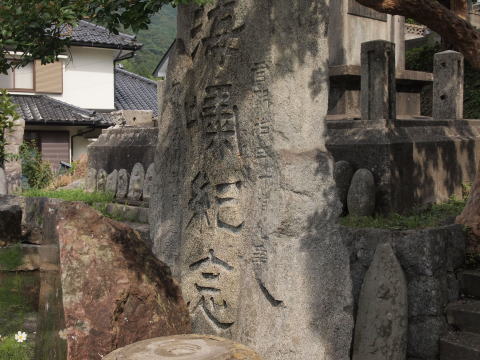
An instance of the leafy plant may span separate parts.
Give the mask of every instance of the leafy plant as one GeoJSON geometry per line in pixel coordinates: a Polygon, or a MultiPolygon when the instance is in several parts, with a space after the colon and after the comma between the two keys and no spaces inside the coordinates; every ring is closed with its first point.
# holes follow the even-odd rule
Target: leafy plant
{"type": "Polygon", "coordinates": [[[0,339],[0,359],[5,360],[32,360],[34,353],[34,347],[32,341],[28,342],[20,343],[15,340],[14,336],[7,336],[4,338],[0,339]]]}
{"type": "Polygon", "coordinates": [[[40,189],[47,187],[53,179],[53,174],[50,163],[43,160],[40,152],[37,148],[34,142],[24,142],[20,149],[20,157],[22,165],[22,174],[28,179],[28,183],[31,188],[40,189]]]}
{"type": "Polygon", "coordinates": [[[14,121],[18,119],[18,114],[16,111],[16,105],[12,101],[10,97],[5,90],[1,90],[0,93],[0,166],[2,165],[6,157],[5,149],[5,145],[7,145],[5,141],[5,135],[6,131],[14,126],[14,121]]]}

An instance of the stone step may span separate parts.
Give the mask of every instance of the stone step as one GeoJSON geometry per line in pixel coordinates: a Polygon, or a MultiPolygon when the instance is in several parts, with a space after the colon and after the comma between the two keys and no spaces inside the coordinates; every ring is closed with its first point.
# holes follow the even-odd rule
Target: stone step
{"type": "Polygon", "coordinates": [[[440,360],[480,360],[480,335],[466,332],[454,332],[456,333],[451,333],[444,337],[440,341],[440,360]]]}
{"type": "Polygon", "coordinates": [[[463,272],[461,279],[461,285],[463,294],[470,297],[475,297],[480,299],[480,271],[476,270],[477,271],[467,271],[463,272]]]}
{"type": "Polygon", "coordinates": [[[462,331],[480,334],[480,301],[474,300],[463,300],[458,302],[447,305],[447,317],[449,324],[453,326],[462,331]]]}

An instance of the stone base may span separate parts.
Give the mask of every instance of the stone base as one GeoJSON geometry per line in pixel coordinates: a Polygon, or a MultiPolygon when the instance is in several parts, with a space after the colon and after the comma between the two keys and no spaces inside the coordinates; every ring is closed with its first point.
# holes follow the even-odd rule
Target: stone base
{"type": "MultiPolygon", "coordinates": [[[[330,67],[330,86],[328,118],[341,117],[351,119],[360,119],[361,115],[360,95],[360,66],[348,65],[342,66],[334,66],[330,67]]],[[[404,70],[397,72],[397,114],[401,116],[419,116],[422,114],[421,105],[423,88],[431,84],[433,80],[432,74],[428,73],[404,70]]]]}
{"type": "Polygon", "coordinates": [[[474,182],[480,151],[480,120],[471,120],[445,121],[426,119],[396,120],[392,126],[388,126],[386,121],[361,121],[351,120],[329,121],[327,147],[336,161],[344,160],[349,162],[357,169],[364,168],[373,172],[377,188],[377,212],[403,212],[419,205],[447,201],[451,196],[461,197],[464,184],[474,182]]]}
{"type": "Polygon", "coordinates": [[[164,337],[147,340],[136,343],[117,350],[104,357],[103,360],[115,360],[119,359],[126,360],[165,360],[170,359],[193,360],[261,360],[261,358],[253,351],[244,346],[222,338],[210,336],[192,335],[177,335],[179,336],[164,337]]]}

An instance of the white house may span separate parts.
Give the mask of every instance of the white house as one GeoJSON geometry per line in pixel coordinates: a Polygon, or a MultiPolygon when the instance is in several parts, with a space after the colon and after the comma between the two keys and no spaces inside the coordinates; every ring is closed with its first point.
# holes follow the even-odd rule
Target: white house
{"type": "Polygon", "coordinates": [[[56,167],[60,161],[69,162],[77,159],[86,152],[89,141],[98,137],[102,129],[112,125],[112,117],[109,113],[117,109],[151,110],[156,114],[156,86],[154,82],[123,70],[116,68],[115,64],[119,61],[133,56],[142,46],[136,41],[134,36],[123,34],[114,35],[103,27],[81,20],[79,25],[71,31],[71,46],[68,52],[55,63],[44,65],[37,61],[27,66],[10,71],[8,75],[0,74],[0,87],[8,90],[18,107],[18,111],[26,123],[24,139],[35,139],[44,159],[49,161],[56,167]]]}

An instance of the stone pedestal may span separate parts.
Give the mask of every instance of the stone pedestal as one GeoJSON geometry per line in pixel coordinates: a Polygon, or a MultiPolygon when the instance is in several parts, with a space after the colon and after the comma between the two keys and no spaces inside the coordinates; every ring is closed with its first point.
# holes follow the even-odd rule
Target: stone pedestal
{"type": "Polygon", "coordinates": [[[434,61],[434,74],[433,97],[433,118],[441,120],[454,120],[463,119],[464,83],[464,58],[462,54],[454,51],[447,51],[435,54],[434,61]]]}
{"type": "Polygon", "coordinates": [[[119,359],[126,360],[166,360],[170,359],[193,360],[230,360],[234,359],[243,360],[261,360],[260,356],[253,351],[244,346],[225,339],[211,336],[189,335],[179,335],[175,336],[158,338],[142,341],[117,350],[103,358],[105,360],[115,360],[119,359]]]}
{"type": "Polygon", "coordinates": [[[328,93],[328,1],[312,0],[289,1],[223,0],[209,2],[205,7],[179,6],[177,39],[169,67],[156,159],[156,168],[161,169],[150,205],[155,254],[171,265],[175,276],[181,280],[183,294],[189,305],[194,332],[212,334],[233,339],[251,347],[266,359],[348,360],[353,322],[351,290],[347,256],[334,225],[341,210],[333,178],[333,162],[325,147],[325,121],[328,93]]]}

